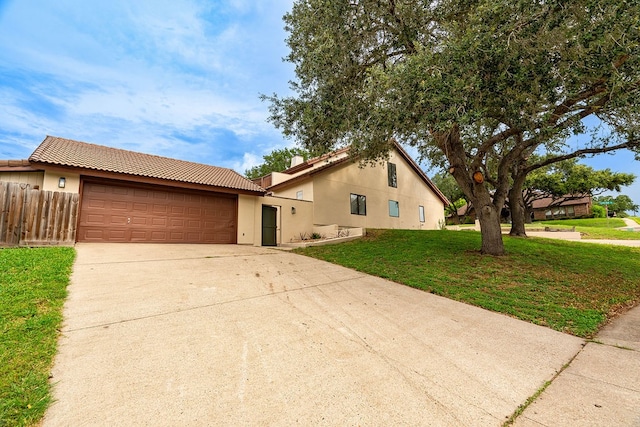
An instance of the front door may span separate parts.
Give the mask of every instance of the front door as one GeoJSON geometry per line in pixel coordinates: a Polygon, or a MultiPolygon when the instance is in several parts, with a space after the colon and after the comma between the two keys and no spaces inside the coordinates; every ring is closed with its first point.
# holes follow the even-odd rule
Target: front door
{"type": "Polygon", "coordinates": [[[277,246],[277,208],[270,206],[262,205],[262,246],[277,246]]]}

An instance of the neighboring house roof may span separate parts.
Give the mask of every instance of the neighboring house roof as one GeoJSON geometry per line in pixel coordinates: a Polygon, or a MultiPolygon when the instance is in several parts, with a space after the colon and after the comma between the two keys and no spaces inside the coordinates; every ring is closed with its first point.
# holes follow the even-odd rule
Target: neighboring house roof
{"type": "MultiPolygon", "coordinates": [[[[353,162],[356,160],[349,156],[339,156],[345,153],[350,149],[347,147],[325,155],[308,160],[301,164],[292,167],[280,173],[292,175],[297,174],[299,175],[280,183],[267,187],[267,190],[277,190],[285,188],[305,180],[316,174],[321,173],[349,162],[353,162]],[[316,166],[319,162],[329,161],[325,164],[320,166],[316,166]],[[331,157],[339,157],[335,160],[331,161],[331,157]],[[306,170],[306,172],[298,174],[300,172],[306,170]]],[[[410,166],[420,178],[437,196],[445,205],[451,204],[446,197],[428,177],[406,151],[396,142],[394,142],[394,147],[400,155],[410,166]]]]}
{"type": "Polygon", "coordinates": [[[225,188],[260,193],[265,193],[264,189],[234,171],[230,169],[185,161],[82,142],[51,136],[47,136],[29,158],[29,162],[101,171],[173,181],[225,188]]]}
{"type": "MultiPolygon", "coordinates": [[[[561,203],[554,205],[555,207],[576,205],[587,204],[591,204],[591,198],[587,196],[587,197],[564,201],[561,203]]],[[[559,200],[560,199],[547,198],[539,199],[533,201],[532,206],[533,209],[545,209],[549,207],[552,202],[559,200]]],[[[469,204],[465,204],[457,210],[458,215],[462,216],[466,214],[473,213],[473,206],[469,204]]],[[[508,199],[504,201],[506,206],[508,203],[508,199]]],[[[572,197],[570,196],[564,196],[567,197],[572,197]]]]}
{"type": "MultiPolygon", "coordinates": [[[[551,204],[556,202],[562,198],[554,199],[548,196],[547,198],[537,199],[532,202],[532,209],[543,209],[548,208],[551,204]]],[[[591,204],[591,197],[588,196],[575,199],[562,201],[561,203],[554,204],[555,207],[563,206],[567,206],[587,204],[591,204]]],[[[563,197],[572,197],[568,195],[563,197]]]]}

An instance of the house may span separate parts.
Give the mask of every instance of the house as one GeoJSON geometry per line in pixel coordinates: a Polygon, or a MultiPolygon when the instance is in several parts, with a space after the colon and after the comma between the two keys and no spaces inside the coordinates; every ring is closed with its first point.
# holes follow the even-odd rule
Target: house
{"type": "Polygon", "coordinates": [[[340,228],[360,227],[365,228],[409,229],[437,229],[444,221],[444,206],[450,203],[446,198],[400,145],[396,143],[391,151],[387,162],[364,166],[349,156],[348,149],[342,149],[330,154],[305,161],[300,158],[294,158],[292,167],[282,172],[275,172],[253,181],[265,188],[269,194],[280,197],[300,199],[313,202],[313,223],[315,227],[336,225],[340,228]]]}
{"type": "Polygon", "coordinates": [[[436,228],[443,219],[443,207],[446,199],[407,154],[398,145],[385,166],[360,168],[356,162],[349,158],[345,150],[295,165],[285,172],[271,174],[265,188],[230,169],[107,147],[48,135],[27,160],[0,161],[0,181],[27,183],[31,188],[49,192],[71,192],[79,195],[75,242],[227,243],[231,244],[277,245],[317,231],[325,232],[341,228],[360,227],[426,229],[436,228]]]}
{"type": "Polygon", "coordinates": [[[572,199],[570,194],[559,199],[548,197],[535,200],[532,203],[532,210],[533,220],[539,220],[565,218],[583,217],[591,215],[592,200],[590,196],[580,197],[572,199]]]}

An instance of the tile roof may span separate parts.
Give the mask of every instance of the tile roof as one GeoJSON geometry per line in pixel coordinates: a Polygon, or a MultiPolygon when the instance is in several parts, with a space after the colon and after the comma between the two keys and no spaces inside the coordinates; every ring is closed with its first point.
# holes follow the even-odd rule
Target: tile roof
{"type": "Polygon", "coordinates": [[[33,167],[28,160],[24,159],[14,160],[10,160],[0,159],[0,172],[32,172],[39,171],[38,169],[33,167]]]}
{"type": "Polygon", "coordinates": [[[566,195],[555,199],[550,197],[543,198],[532,201],[532,209],[543,209],[548,207],[553,204],[555,207],[585,204],[592,204],[591,196],[577,197],[571,200],[572,195],[566,195]]]}
{"type": "Polygon", "coordinates": [[[198,184],[259,193],[265,193],[264,189],[231,169],[207,165],[103,146],[51,136],[47,136],[29,158],[30,162],[42,163],[63,166],[118,173],[129,175],[154,178],[172,181],[198,184]]]}

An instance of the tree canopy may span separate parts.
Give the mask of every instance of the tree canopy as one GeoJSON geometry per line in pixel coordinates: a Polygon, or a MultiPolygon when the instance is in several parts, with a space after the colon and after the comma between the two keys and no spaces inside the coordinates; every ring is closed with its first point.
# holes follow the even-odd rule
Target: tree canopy
{"type": "Polygon", "coordinates": [[[451,203],[449,206],[445,206],[445,214],[452,215],[459,221],[457,210],[461,207],[467,204],[464,193],[460,189],[455,180],[448,172],[441,172],[434,175],[431,179],[432,181],[451,203]]]}
{"type": "Polygon", "coordinates": [[[302,156],[305,161],[309,159],[310,153],[303,148],[294,147],[292,148],[275,149],[270,153],[263,156],[263,163],[253,167],[245,171],[245,176],[250,179],[258,178],[267,175],[272,172],[280,172],[289,168],[293,157],[296,156],[302,156]]]}
{"type": "Polygon", "coordinates": [[[636,211],[640,210],[639,205],[634,204],[632,200],[629,196],[625,195],[620,195],[615,197],[608,195],[606,196],[602,196],[594,198],[594,203],[602,205],[607,207],[608,212],[612,213],[614,212],[620,216],[626,216],[629,211],[637,212],[636,211]]]}
{"type": "Polygon", "coordinates": [[[640,131],[640,103],[635,102],[640,92],[640,4],[634,0],[473,0],[409,0],[329,2],[322,0],[297,0],[284,19],[290,35],[287,41],[291,51],[286,59],[294,64],[297,78],[291,85],[294,95],[285,97],[271,96],[271,122],[309,149],[324,151],[347,145],[363,159],[376,159],[386,155],[393,139],[413,146],[434,165],[449,170],[478,213],[482,232],[482,252],[497,255],[504,253],[499,223],[500,211],[519,169],[533,153],[552,153],[558,158],[594,153],[601,149],[637,148],[640,131]],[[591,117],[602,125],[589,135],[584,120],[591,117]]]}
{"type": "Polygon", "coordinates": [[[558,162],[536,170],[528,174],[523,190],[523,195],[528,214],[531,209],[533,201],[545,198],[553,199],[550,207],[556,206],[568,201],[590,196],[596,196],[606,191],[615,191],[620,192],[623,186],[632,184],[636,178],[634,174],[613,172],[609,169],[596,170],[589,166],[578,163],[577,159],[565,160],[567,161],[558,162]]]}

